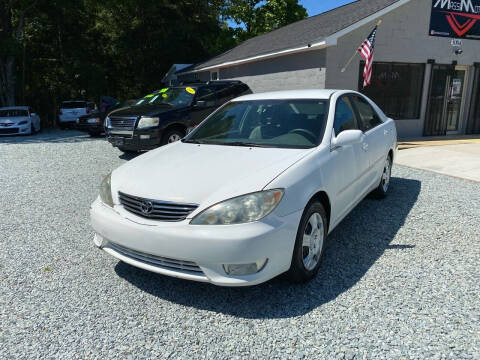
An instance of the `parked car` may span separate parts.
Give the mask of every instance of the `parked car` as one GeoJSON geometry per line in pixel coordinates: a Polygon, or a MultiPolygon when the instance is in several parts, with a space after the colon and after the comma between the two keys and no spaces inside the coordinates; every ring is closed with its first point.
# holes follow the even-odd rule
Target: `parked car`
{"type": "Polygon", "coordinates": [[[105,118],[109,112],[127,106],[131,105],[131,103],[126,103],[120,104],[117,100],[110,97],[102,96],[100,101],[101,105],[97,111],[94,111],[89,114],[78,117],[76,121],[76,129],[82,131],[88,132],[90,136],[98,136],[105,131],[105,118]]]}
{"type": "Polygon", "coordinates": [[[95,111],[96,107],[95,103],[83,101],[79,100],[72,101],[66,101],[62,102],[59,112],[58,119],[58,124],[61,129],[67,128],[73,128],[76,126],[76,122],[79,117],[89,114],[95,111]]]}
{"type": "Polygon", "coordinates": [[[31,111],[28,106],[16,106],[14,107],[8,107],[0,108],[0,135],[11,135],[20,134],[27,135],[39,132],[41,128],[41,124],[39,116],[31,111]]]}
{"type": "Polygon", "coordinates": [[[106,120],[106,131],[108,141],[114,146],[125,152],[132,151],[150,150],[169,143],[177,141],[184,137],[190,129],[196,126],[219,106],[240,95],[251,93],[248,86],[239,81],[217,81],[213,82],[190,84],[162,89],[146,96],[134,106],[117,110],[110,113],[106,120]]]}
{"type": "Polygon", "coordinates": [[[299,90],[250,95],[238,98],[217,110],[183,140],[135,158],[112,172],[102,183],[99,196],[91,207],[91,223],[95,231],[95,245],[117,258],[134,266],[170,276],[228,286],[240,286],[258,284],[285,272],[296,282],[311,280],[319,270],[327,236],[366,195],[372,192],[378,197],[386,196],[389,188],[392,164],[397,150],[397,135],[394,121],[388,118],[371,100],[356,92],[332,90],[299,90]]]}

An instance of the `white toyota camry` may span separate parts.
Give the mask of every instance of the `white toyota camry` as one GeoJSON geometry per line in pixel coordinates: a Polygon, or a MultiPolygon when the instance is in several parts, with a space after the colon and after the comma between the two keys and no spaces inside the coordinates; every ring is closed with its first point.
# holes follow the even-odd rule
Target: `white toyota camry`
{"type": "Polygon", "coordinates": [[[327,236],[364,197],[372,192],[378,197],[386,196],[389,186],[392,162],[397,150],[396,125],[370,100],[357,92],[332,90],[298,90],[248,95],[235,99],[217,110],[183,140],[144,154],[114,170],[102,183],[99,196],[91,207],[91,222],[95,232],[95,245],[117,258],[134,266],[166,275],[227,286],[257,285],[285,272],[296,282],[308,281],[316,275],[320,266],[327,236]]]}

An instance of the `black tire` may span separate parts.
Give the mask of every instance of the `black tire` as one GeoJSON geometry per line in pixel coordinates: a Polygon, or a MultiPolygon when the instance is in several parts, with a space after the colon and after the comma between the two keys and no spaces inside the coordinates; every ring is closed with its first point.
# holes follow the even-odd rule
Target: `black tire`
{"type": "MultiPolygon", "coordinates": [[[[292,257],[291,266],[287,274],[290,280],[297,283],[304,283],[309,281],[315,277],[320,267],[325,249],[325,247],[328,231],[328,223],[325,209],[321,202],[315,201],[309,204],[303,213],[297,233],[294,250],[292,257]],[[314,267],[310,269],[307,268],[305,264],[306,256],[306,250],[310,253],[310,249],[304,246],[303,239],[305,233],[309,231],[308,228],[312,228],[310,220],[315,214],[319,214],[322,221],[323,236],[323,240],[320,245],[316,247],[317,252],[317,261],[314,267]]],[[[319,235],[321,230],[322,229],[318,229],[319,235]]],[[[311,232],[313,235],[313,228],[311,232]]]]}
{"type": "Polygon", "coordinates": [[[166,131],[162,138],[161,145],[166,145],[174,141],[171,141],[173,136],[174,137],[178,139],[176,141],[177,141],[181,139],[186,135],[185,131],[178,128],[174,128],[166,131]]]}
{"type": "Polygon", "coordinates": [[[31,124],[31,133],[30,134],[32,135],[36,133],[35,128],[32,122],[31,124]]]}
{"type": "Polygon", "coordinates": [[[385,162],[384,167],[380,181],[378,187],[371,193],[372,197],[378,199],[382,199],[386,197],[387,196],[390,183],[391,176],[392,162],[392,158],[390,154],[389,154],[385,162]],[[387,167],[387,163],[388,165],[388,170],[387,167]]]}

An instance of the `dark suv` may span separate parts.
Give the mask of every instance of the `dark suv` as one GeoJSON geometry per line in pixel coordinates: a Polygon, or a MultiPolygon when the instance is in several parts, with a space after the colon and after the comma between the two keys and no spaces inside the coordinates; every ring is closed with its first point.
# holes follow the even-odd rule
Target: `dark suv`
{"type": "Polygon", "coordinates": [[[161,89],[144,97],[132,106],[111,112],[106,119],[106,133],[108,141],[114,146],[125,152],[148,150],[179,140],[185,136],[189,130],[195,127],[217,108],[232,99],[242,95],[252,93],[247,85],[239,81],[214,81],[206,83],[195,83],[161,89]]]}

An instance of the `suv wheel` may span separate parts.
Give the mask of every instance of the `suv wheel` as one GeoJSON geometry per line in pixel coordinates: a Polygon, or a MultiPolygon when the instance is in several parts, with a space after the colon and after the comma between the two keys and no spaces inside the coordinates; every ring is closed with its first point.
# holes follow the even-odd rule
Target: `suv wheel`
{"type": "Polygon", "coordinates": [[[389,155],[388,155],[385,162],[384,167],[380,181],[379,185],[372,193],[373,197],[379,199],[386,197],[389,187],[391,178],[392,160],[391,156],[389,155]]]}
{"type": "Polygon", "coordinates": [[[171,143],[181,140],[185,135],[185,132],[179,129],[171,129],[166,131],[162,139],[162,141],[161,145],[165,145],[171,143]]]}

